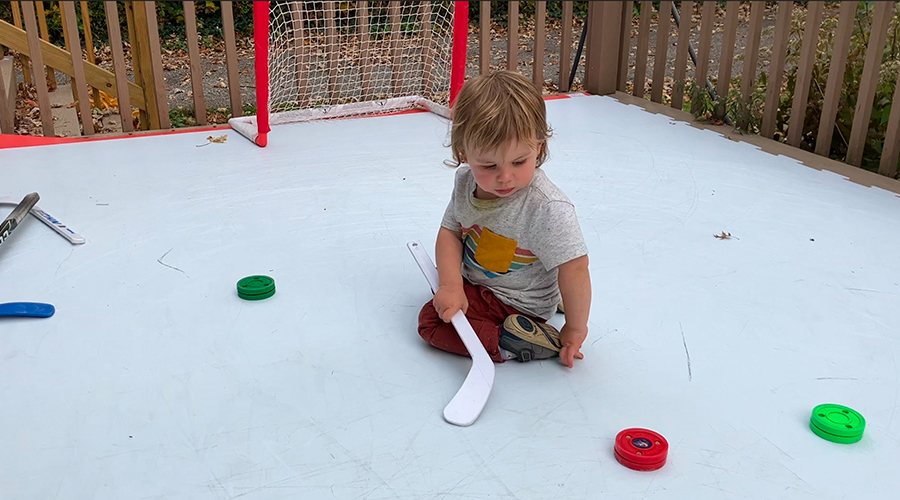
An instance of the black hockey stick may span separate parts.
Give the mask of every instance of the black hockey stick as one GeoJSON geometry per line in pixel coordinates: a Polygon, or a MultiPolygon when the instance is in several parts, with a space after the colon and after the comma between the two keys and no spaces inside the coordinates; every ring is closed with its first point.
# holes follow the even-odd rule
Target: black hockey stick
{"type": "Polygon", "coordinates": [[[21,202],[17,205],[6,219],[0,225],[0,245],[4,242],[29,212],[34,205],[39,201],[39,197],[38,193],[32,193],[25,196],[21,202]]]}

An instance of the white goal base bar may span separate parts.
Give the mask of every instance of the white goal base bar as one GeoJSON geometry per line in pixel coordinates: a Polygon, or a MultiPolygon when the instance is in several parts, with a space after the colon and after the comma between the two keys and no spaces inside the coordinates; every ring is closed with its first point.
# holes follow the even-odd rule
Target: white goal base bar
{"type": "MultiPolygon", "coordinates": [[[[358,102],[273,113],[269,115],[269,122],[272,126],[281,124],[296,123],[351,117],[365,117],[383,115],[413,109],[423,109],[450,120],[450,109],[446,106],[434,102],[419,96],[404,96],[375,101],[358,102]]],[[[255,143],[258,135],[257,116],[246,116],[228,119],[231,128],[255,143]]]]}

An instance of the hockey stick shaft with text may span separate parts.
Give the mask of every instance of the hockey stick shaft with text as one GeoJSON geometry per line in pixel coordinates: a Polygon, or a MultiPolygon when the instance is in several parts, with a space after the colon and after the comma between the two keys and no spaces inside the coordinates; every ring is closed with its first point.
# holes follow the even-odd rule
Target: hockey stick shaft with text
{"type": "MultiPolygon", "coordinates": [[[[85,238],[37,205],[35,205],[30,209],[31,214],[40,220],[72,244],[77,245],[85,243],[85,238]]],[[[16,206],[19,202],[13,198],[5,197],[0,197],[0,205],[9,205],[16,206]]]]}
{"type": "Polygon", "coordinates": [[[31,209],[36,204],[40,197],[37,193],[30,193],[24,197],[22,201],[18,204],[0,226],[0,245],[4,242],[21,222],[31,209]]]}

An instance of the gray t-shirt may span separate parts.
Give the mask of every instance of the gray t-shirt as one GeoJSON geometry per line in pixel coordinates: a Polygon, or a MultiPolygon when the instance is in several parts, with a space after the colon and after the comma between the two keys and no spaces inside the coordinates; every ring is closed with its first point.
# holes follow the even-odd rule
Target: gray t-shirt
{"type": "Polygon", "coordinates": [[[558,266],[588,253],[573,204],[563,192],[547,178],[542,170],[538,168],[530,185],[508,197],[491,200],[475,199],[476,182],[469,166],[460,166],[456,173],[453,194],[443,217],[442,226],[455,232],[461,230],[464,246],[462,276],[472,283],[487,286],[498,299],[522,312],[546,320],[553,316],[561,299],[558,284],[558,266]]]}

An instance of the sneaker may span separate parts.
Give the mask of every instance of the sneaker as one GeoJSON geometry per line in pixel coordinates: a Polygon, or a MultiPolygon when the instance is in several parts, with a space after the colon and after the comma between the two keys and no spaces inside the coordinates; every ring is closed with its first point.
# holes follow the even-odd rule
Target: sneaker
{"type": "Polygon", "coordinates": [[[560,334],[553,326],[543,323],[536,322],[522,315],[515,314],[507,317],[502,326],[499,342],[500,347],[515,354],[517,360],[523,362],[553,358],[558,356],[561,348],[560,334]]]}

